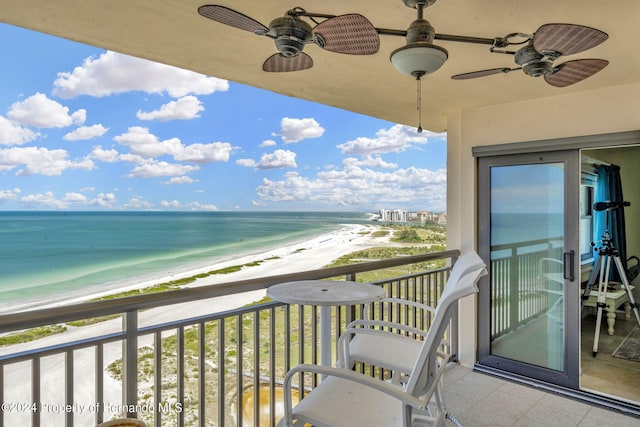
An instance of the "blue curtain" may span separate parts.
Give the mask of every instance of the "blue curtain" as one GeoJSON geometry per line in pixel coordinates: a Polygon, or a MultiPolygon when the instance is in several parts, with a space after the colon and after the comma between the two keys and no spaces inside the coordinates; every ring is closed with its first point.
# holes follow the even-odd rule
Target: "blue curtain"
{"type": "MultiPolygon", "coordinates": [[[[605,231],[608,230],[613,244],[618,251],[623,265],[626,270],[626,258],[627,260],[624,208],[620,208],[608,211],[594,211],[594,237],[597,243],[596,247],[600,247],[601,243],[599,239],[601,239],[605,231]]],[[[615,165],[610,166],[599,166],[597,172],[597,176],[595,196],[595,202],[624,202],[620,174],[620,167],[615,165]]],[[[611,280],[620,280],[612,260],[611,271],[615,272],[610,277],[611,280]]],[[[597,261],[598,253],[596,252],[594,256],[594,262],[597,261]]]]}

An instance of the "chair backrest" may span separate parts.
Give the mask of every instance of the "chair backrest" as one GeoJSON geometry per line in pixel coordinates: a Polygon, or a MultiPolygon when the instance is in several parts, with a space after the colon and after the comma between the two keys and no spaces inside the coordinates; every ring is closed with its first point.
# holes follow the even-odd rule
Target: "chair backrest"
{"type": "Polygon", "coordinates": [[[455,283],[468,273],[477,269],[485,267],[485,263],[475,251],[469,251],[459,257],[455,263],[454,263],[445,287],[445,293],[449,283],[455,283]]]}
{"type": "Polygon", "coordinates": [[[431,386],[436,374],[437,353],[446,330],[457,307],[457,303],[459,299],[477,292],[477,283],[481,276],[487,274],[484,263],[454,282],[449,280],[437,306],[433,319],[411,373],[407,384],[406,391],[416,397],[424,395],[431,386]]]}

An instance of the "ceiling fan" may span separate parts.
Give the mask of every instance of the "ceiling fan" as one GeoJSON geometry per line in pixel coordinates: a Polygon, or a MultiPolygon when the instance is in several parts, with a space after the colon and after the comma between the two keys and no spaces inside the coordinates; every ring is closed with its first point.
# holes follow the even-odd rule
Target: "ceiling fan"
{"type": "MultiPolygon", "coordinates": [[[[502,37],[486,38],[436,33],[434,27],[423,17],[425,8],[434,4],[437,0],[402,0],[407,7],[417,10],[417,18],[404,30],[377,28],[366,18],[359,14],[332,15],[308,12],[298,6],[287,11],[283,17],[276,18],[267,26],[244,14],[221,5],[203,5],[198,8],[199,14],[217,22],[273,39],[278,51],[264,61],[262,69],[267,72],[283,72],[304,70],[313,67],[313,59],[302,50],[306,44],[314,44],[328,51],[354,55],[370,55],[378,52],[380,44],[379,35],[400,36],[406,38],[406,44],[391,53],[390,59],[396,70],[416,78],[418,85],[418,113],[420,122],[421,108],[421,77],[436,71],[448,60],[448,51],[432,42],[436,40],[490,45],[490,52],[514,55],[517,68],[495,68],[454,75],[453,79],[462,80],[519,70],[530,76],[537,77],[544,76],[545,82],[557,87],[569,86],[590,77],[608,65],[608,61],[601,59],[577,59],[554,65],[555,61],[562,56],[579,53],[599,45],[608,38],[607,34],[594,28],[572,24],[544,24],[533,34],[513,33],[502,37]],[[505,50],[514,45],[522,45],[517,51],[505,50]],[[314,28],[307,20],[313,22],[314,28]]],[[[423,130],[419,124],[418,131],[423,130]]]]}
{"type": "Polygon", "coordinates": [[[377,53],[379,49],[379,36],[374,26],[364,16],[357,14],[348,14],[338,16],[314,13],[310,13],[299,7],[288,10],[283,17],[278,17],[271,21],[268,27],[248,16],[227,7],[218,5],[203,5],[198,8],[199,14],[212,20],[262,36],[272,38],[279,52],[272,55],[264,61],[262,69],[267,72],[278,72],[299,71],[313,67],[313,59],[302,51],[306,44],[315,44],[326,50],[344,54],[359,55],[365,55],[377,53]],[[303,17],[307,18],[317,25],[313,28],[303,17]],[[318,18],[326,19],[318,24],[318,18]]]}
{"type": "Polygon", "coordinates": [[[553,62],[564,55],[576,54],[592,48],[604,42],[608,37],[606,33],[590,27],[572,24],[544,24],[533,34],[512,33],[502,38],[496,38],[490,47],[491,52],[514,55],[515,63],[520,66],[515,68],[501,67],[454,75],[451,79],[460,80],[469,79],[520,70],[531,77],[538,77],[543,76],[545,81],[549,84],[556,87],[565,87],[579,82],[595,74],[608,65],[609,61],[601,59],[579,59],[567,61],[555,66],[553,62]],[[497,48],[505,48],[512,45],[525,45],[516,51],[503,50],[497,48]]]}
{"type": "Polygon", "coordinates": [[[439,34],[423,16],[424,9],[434,4],[437,0],[402,0],[406,6],[417,9],[417,19],[405,30],[376,28],[367,18],[359,14],[332,15],[308,12],[299,6],[287,11],[283,17],[276,18],[267,26],[244,14],[221,5],[203,5],[198,8],[199,15],[227,25],[273,39],[279,52],[269,57],[263,64],[263,70],[269,72],[298,71],[313,67],[313,59],[302,50],[306,44],[314,44],[328,51],[354,55],[368,55],[377,53],[380,45],[379,34],[406,37],[407,45],[391,53],[391,62],[402,72],[418,77],[436,70],[449,58],[446,49],[432,44],[434,40],[487,44],[492,52],[513,55],[518,68],[501,67],[454,75],[452,79],[461,80],[520,70],[529,76],[538,77],[543,76],[547,83],[559,87],[571,85],[591,76],[608,65],[608,61],[600,59],[579,59],[565,62],[556,66],[553,62],[564,55],[571,55],[593,48],[606,40],[609,35],[597,29],[575,24],[544,24],[533,34],[513,33],[503,37],[486,38],[439,34]],[[503,50],[514,45],[524,45],[516,51],[503,50]],[[407,69],[421,66],[426,69],[407,69]],[[304,18],[315,24],[314,28],[304,18]],[[429,58],[432,63],[424,64],[429,58]],[[423,64],[415,64],[420,59],[423,64]]]}

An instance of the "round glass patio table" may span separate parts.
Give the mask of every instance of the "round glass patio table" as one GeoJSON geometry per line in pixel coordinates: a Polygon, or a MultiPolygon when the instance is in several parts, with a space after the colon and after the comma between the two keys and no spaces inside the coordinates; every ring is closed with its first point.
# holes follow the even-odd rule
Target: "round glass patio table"
{"type": "Polygon", "coordinates": [[[309,280],[286,282],[270,286],[267,290],[267,295],[274,300],[288,304],[315,305],[320,307],[321,363],[326,366],[331,366],[332,362],[331,351],[331,306],[346,306],[371,303],[382,299],[385,295],[385,291],[382,287],[370,284],[349,281],[309,280]]]}

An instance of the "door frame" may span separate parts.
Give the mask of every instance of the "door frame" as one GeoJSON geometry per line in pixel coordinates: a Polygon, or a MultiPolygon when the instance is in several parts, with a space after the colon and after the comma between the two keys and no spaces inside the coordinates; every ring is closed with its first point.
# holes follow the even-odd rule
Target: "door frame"
{"type": "MultiPolygon", "coordinates": [[[[564,333],[563,370],[555,370],[494,355],[491,351],[491,293],[488,287],[481,289],[479,297],[478,340],[478,363],[553,384],[578,389],[579,385],[580,359],[580,297],[579,257],[573,256],[567,268],[572,269],[574,280],[564,279],[564,333]]],[[[508,155],[481,157],[478,162],[478,188],[479,252],[483,259],[490,260],[490,225],[491,189],[490,174],[493,167],[558,163],[562,163],[564,167],[563,246],[564,253],[579,253],[579,199],[580,155],[579,150],[559,150],[546,153],[523,153],[508,155]]],[[[491,263],[487,262],[490,276],[485,281],[488,286],[492,277],[491,263]]]]}

